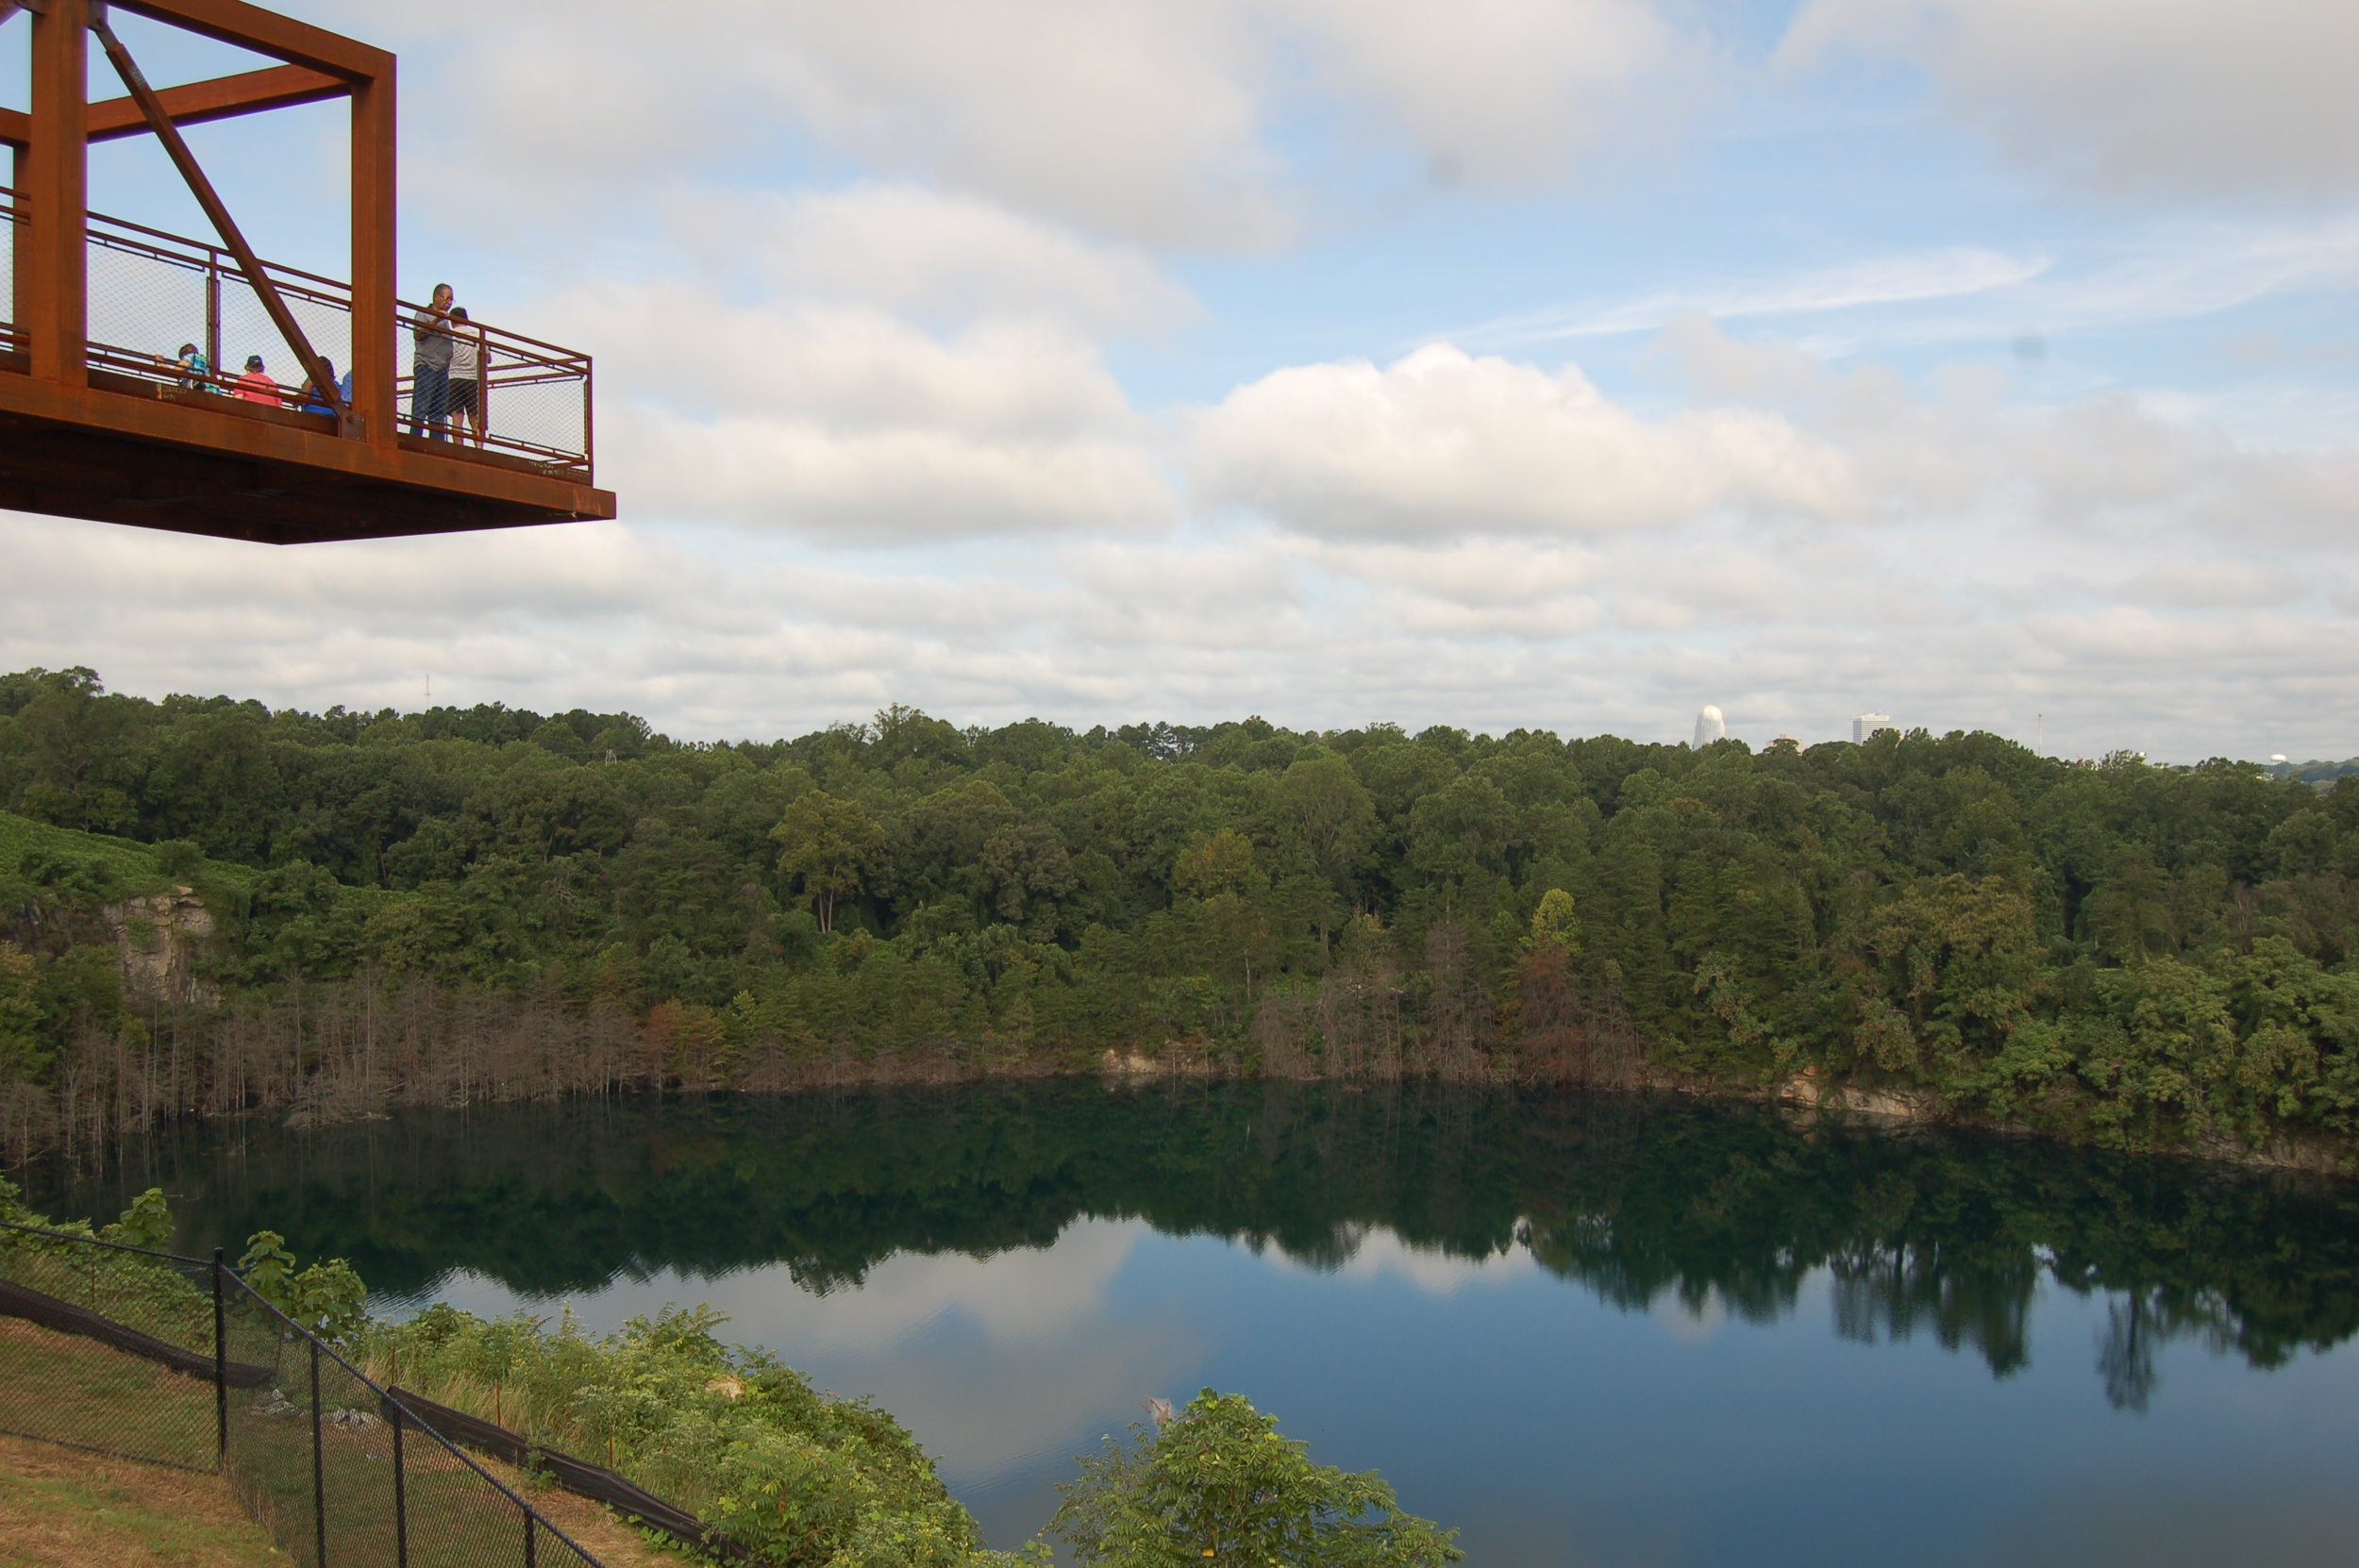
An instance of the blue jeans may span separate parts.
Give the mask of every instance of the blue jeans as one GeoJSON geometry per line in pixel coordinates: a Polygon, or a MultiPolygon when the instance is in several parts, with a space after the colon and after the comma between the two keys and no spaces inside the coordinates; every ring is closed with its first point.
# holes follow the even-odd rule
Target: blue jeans
{"type": "Polygon", "coordinates": [[[413,364],[413,388],[411,403],[411,434],[447,440],[443,425],[448,413],[448,367],[438,368],[413,364]]]}

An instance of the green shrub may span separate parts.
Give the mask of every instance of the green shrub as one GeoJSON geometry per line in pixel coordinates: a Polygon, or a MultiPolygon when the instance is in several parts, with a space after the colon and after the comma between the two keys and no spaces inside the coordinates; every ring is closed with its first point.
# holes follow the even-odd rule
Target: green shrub
{"type": "Polygon", "coordinates": [[[1082,1460],[1082,1477],[1071,1485],[1046,1532],[1069,1543],[1079,1563],[1121,1568],[1180,1568],[1212,1560],[1281,1568],[1429,1568],[1464,1560],[1451,1532],[1399,1510],[1391,1488],[1375,1472],[1350,1473],[1312,1462],[1305,1443],[1278,1435],[1276,1418],[1259,1411],[1243,1395],[1222,1395],[1208,1388],[1159,1428],[1134,1425],[1130,1443],[1109,1438],[1101,1454],[1082,1460]]]}
{"type": "Polygon", "coordinates": [[[633,1318],[616,1335],[592,1338],[567,1314],[553,1331],[528,1315],[489,1320],[438,1305],[399,1325],[371,1324],[362,1349],[370,1374],[505,1426],[537,1443],[610,1465],[657,1494],[698,1514],[771,1568],[934,1568],[1016,1560],[984,1549],[973,1517],[946,1490],[918,1444],[892,1416],[868,1403],[821,1394],[804,1376],[763,1352],[722,1344],[713,1332],[726,1320],[707,1309],[668,1308],[654,1319],[633,1318]]]}

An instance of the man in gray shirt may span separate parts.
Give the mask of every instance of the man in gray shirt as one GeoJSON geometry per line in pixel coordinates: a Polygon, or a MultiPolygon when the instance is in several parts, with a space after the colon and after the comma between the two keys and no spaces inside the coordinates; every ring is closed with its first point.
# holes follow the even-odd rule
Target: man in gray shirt
{"type": "Polygon", "coordinates": [[[413,381],[411,434],[447,440],[448,375],[455,343],[446,324],[455,292],[448,284],[438,284],[432,292],[430,307],[418,310],[413,321],[413,381]]]}

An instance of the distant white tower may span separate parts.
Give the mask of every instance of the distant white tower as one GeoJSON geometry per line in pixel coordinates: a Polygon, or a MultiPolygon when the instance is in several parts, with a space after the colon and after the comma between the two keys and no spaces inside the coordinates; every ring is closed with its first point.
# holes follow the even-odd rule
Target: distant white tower
{"type": "Polygon", "coordinates": [[[1695,724],[1694,747],[1699,749],[1714,742],[1726,738],[1726,726],[1722,710],[1716,706],[1707,704],[1699,710],[1695,724]]]}
{"type": "Polygon", "coordinates": [[[1863,743],[1879,731],[1895,727],[1890,715],[1878,712],[1865,712],[1855,716],[1852,727],[1852,739],[1855,743],[1863,743]]]}

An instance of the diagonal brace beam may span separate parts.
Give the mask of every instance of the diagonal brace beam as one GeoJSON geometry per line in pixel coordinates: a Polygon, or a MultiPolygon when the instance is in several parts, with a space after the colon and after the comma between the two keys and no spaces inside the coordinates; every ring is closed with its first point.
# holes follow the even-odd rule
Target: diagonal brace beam
{"type": "MultiPolygon", "coordinates": [[[[282,65],[156,91],[156,97],[175,125],[182,126],[346,96],[352,91],[349,81],[298,65],[282,65]]],[[[89,105],[87,141],[98,142],[148,134],[151,128],[135,98],[125,97],[96,102],[89,105]]]]}
{"type": "Polygon", "coordinates": [[[109,25],[102,1],[91,8],[90,25],[126,89],[257,294],[280,335],[296,355],[316,393],[342,421],[347,410],[324,359],[314,350],[280,293],[202,170],[158,94],[109,25]]]}
{"type": "MultiPolygon", "coordinates": [[[[183,126],[347,96],[353,89],[349,81],[298,65],[282,65],[156,91],[156,97],[175,124],[183,126]]],[[[86,140],[92,143],[151,134],[151,127],[135,98],[122,97],[88,105],[86,140]]],[[[31,140],[30,117],[20,110],[0,108],[0,145],[26,147],[31,140]]],[[[0,0],[0,22],[16,7],[17,0],[0,0]]]]}

